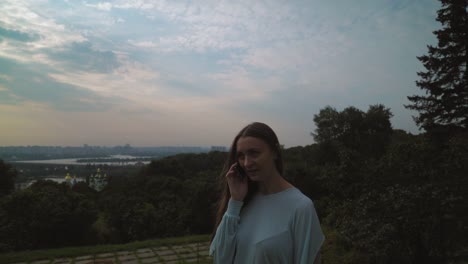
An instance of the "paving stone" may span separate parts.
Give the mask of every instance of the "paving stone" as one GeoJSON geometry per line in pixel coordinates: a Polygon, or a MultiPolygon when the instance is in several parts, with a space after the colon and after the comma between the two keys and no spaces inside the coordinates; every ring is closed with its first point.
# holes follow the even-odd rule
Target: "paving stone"
{"type": "Polygon", "coordinates": [[[182,245],[179,245],[175,246],[170,247],[175,250],[178,249],[180,249],[186,247],[182,245]]]}
{"type": "Polygon", "coordinates": [[[96,258],[105,258],[114,257],[114,253],[104,253],[96,255],[96,258]]]}
{"type": "Polygon", "coordinates": [[[113,264],[115,263],[115,259],[113,258],[98,258],[100,259],[95,259],[93,263],[94,264],[113,264]]]}
{"type": "Polygon", "coordinates": [[[70,258],[63,258],[59,259],[55,259],[51,262],[54,264],[68,264],[72,262],[72,259],[70,258]]]}
{"type": "Polygon", "coordinates": [[[174,249],[175,252],[179,254],[191,253],[192,251],[191,249],[187,248],[178,248],[174,249]]]}
{"type": "Polygon", "coordinates": [[[169,254],[174,254],[174,251],[167,249],[169,250],[165,250],[159,251],[161,250],[156,250],[156,254],[160,256],[171,255],[169,254]]]}
{"type": "Polygon", "coordinates": [[[209,247],[199,247],[199,248],[194,251],[197,251],[199,252],[204,251],[209,251],[209,247]]]}
{"type": "Polygon", "coordinates": [[[137,253],[137,256],[140,258],[144,258],[153,257],[156,255],[151,251],[147,251],[143,253],[137,253]]]}
{"type": "Polygon", "coordinates": [[[121,264],[139,264],[138,260],[134,259],[136,260],[134,260],[120,261],[121,264]]]}
{"type": "Polygon", "coordinates": [[[131,251],[118,251],[116,254],[120,256],[121,255],[130,255],[135,253],[131,251]]]}
{"type": "Polygon", "coordinates": [[[199,251],[198,254],[202,256],[208,256],[209,255],[209,251],[205,250],[207,251],[199,251]]]}
{"type": "Polygon", "coordinates": [[[50,263],[50,260],[40,260],[36,261],[30,263],[32,264],[46,264],[50,263]]]}
{"type": "Polygon", "coordinates": [[[146,253],[151,252],[153,251],[149,248],[145,248],[143,249],[139,249],[135,252],[138,253],[146,253]]]}
{"type": "Polygon", "coordinates": [[[161,247],[157,247],[156,249],[161,250],[169,250],[169,247],[165,246],[159,246],[161,247]]]}
{"type": "Polygon", "coordinates": [[[165,256],[161,256],[161,257],[165,262],[173,260],[177,260],[178,258],[178,256],[176,255],[167,255],[165,256]]]}
{"type": "MultiPolygon", "coordinates": [[[[200,249],[192,248],[191,247],[191,252],[195,253],[200,252],[202,251],[200,249]]],[[[203,251],[205,251],[204,249],[203,251]]]]}
{"type": "Polygon", "coordinates": [[[126,261],[130,261],[137,260],[137,257],[134,255],[121,255],[123,256],[118,256],[119,261],[123,262],[126,261]]]}
{"type": "Polygon", "coordinates": [[[143,264],[156,264],[161,263],[158,257],[153,257],[155,258],[148,258],[142,259],[139,261],[143,264]]]}
{"type": "Polygon", "coordinates": [[[87,259],[85,260],[79,260],[78,262],[76,259],[74,263],[77,264],[94,264],[94,259],[87,259]]]}
{"type": "Polygon", "coordinates": [[[185,260],[183,260],[187,263],[199,262],[199,261],[204,259],[194,258],[193,259],[189,259],[185,260]]]}
{"type": "Polygon", "coordinates": [[[195,253],[187,253],[185,254],[181,254],[178,256],[185,259],[188,258],[192,258],[197,257],[197,254],[195,253]]]}
{"type": "Polygon", "coordinates": [[[197,247],[193,245],[187,245],[186,249],[187,248],[191,250],[194,251],[198,250],[197,249],[197,247]]]}
{"type": "Polygon", "coordinates": [[[193,244],[188,244],[185,246],[192,248],[196,248],[201,246],[202,245],[195,243],[191,243],[193,244]]]}
{"type": "Polygon", "coordinates": [[[91,255],[87,255],[85,256],[76,257],[75,260],[76,261],[84,260],[88,259],[92,259],[94,257],[91,255]]]}

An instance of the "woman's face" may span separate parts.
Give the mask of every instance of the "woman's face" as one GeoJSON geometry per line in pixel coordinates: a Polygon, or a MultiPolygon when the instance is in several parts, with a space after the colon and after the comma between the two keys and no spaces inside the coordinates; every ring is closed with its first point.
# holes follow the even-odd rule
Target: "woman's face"
{"type": "Polygon", "coordinates": [[[276,153],[268,146],[268,144],[261,139],[253,137],[240,137],[237,142],[237,160],[245,171],[248,177],[253,181],[263,181],[268,179],[276,170],[275,161],[277,157],[276,153]]]}

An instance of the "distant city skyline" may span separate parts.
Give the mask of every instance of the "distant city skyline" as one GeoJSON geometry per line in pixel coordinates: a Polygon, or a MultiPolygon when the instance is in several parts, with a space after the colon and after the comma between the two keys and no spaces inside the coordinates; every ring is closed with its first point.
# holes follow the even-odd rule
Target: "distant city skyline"
{"type": "Polygon", "coordinates": [[[254,121],[265,122],[277,132],[281,144],[290,147],[315,143],[310,133],[314,131],[313,115],[328,105],[341,110],[352,105],[366,112],[369,105],[383,104],[392,110],[392,127],[416,134],[420,132],[411,118],[418,113],[403,108],[408,103],[407,96],[421,93],[415,84],[423,65],[415,57],[427,54],[427,45],[437,44],[433,31],[441,27],[434,19],[441,4],[437,1],[413,0],[365,0],[357,2],[342,0],[320,1],[151,1],[147,0],[81,1],[3,0],[0,4],[0,146],[81,146],[85,145],[112,146],[127,144],[134,146],[228,146],[241,128],[254,121]]]}
{"type": "Polygon", "coordinates": [[[104,162],[100,159],[103,159],[107,162],[119,162],[130,159],[137,158],[141,160],[146,160],[150,157],[161,157],[174,155],[182,153],[206,153],[212,151],[216,151],[227,152],[228,147],[222,146],[212,146],[208,147],[202,146],[152,146],[140,147],[139,146],[115,146],[111,147],[103,146],[5,146],[0,146],[0,160],[14,161],[23,162],[33,160],[33,163],[45,163],[54,161],[59,163],[70,164],[85,164],[89,162],[104,162]],[[110,157],[119,161],[108,161],[109,156],[110,157]],[[77,158],[85,159],[79,162],[77,158]],[[69,161],[73,159],[75,161],[69,161]]]}

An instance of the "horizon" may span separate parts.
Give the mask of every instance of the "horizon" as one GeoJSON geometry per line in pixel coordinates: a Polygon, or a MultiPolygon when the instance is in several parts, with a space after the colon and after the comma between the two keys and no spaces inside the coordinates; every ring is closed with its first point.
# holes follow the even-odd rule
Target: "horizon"
{"type": "MultiPolygon", "coordinates": [[[[61,148],[71,147],[76,148],[81,147],[85,148],[86,147],[101,147],[110,148],[121,147],[125,147],[126,144],[122,145],[95,145],[84,144],[80,145],[9,145],[11,146],[0,145],[0,148],[17,147],[63,147],[61,148]],[[86,145],[88,146],[83,146],[86,145]]],[[[207,145],[157,145],[151,146],[147,145],[143,146],[135,146],[131,145],[128,147],[135,148],[201,148],[222,147],[229,147],[229,146],[207,145]]]]}
{"type": "Polygon", "coordinates": [[[435,19],[440,2],[401,0],[361,1],[359,5],[348,1],[326,1],[216,2],[203,1],[165,2],[119,0],[110,2],[94,1],[47,1],[37,0],[24,2],[7,0],[0,2],[0,146],[72,146],[91,145],[114,146],[123,141],[133,146],[229,146],[240,128],[254,121],[264,122],[272,127],[284,147],[305,146],[315,143],[311,134],[315,129],[312,117],[328,105],[341,110],[351,105],[365,112],[369,105],[382,104],[392,110],[392,127],[414,134],[421,133],[411,117],[418,114],[403,107],[410,102],[405,97],[422,93],[415,83],[423,67],[416,57],[427,54],[427,45],[434,45],[437,39],[432,32],[442,27],[435,19]]]}

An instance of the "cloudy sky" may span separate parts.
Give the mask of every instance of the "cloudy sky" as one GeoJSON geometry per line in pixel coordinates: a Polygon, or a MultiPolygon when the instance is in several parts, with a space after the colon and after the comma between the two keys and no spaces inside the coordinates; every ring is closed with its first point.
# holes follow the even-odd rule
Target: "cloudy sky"
{"type": "Polygon", "coordinates": [[[1,0],[0,5],[0,146],[29,145],[56,145],[79,146],[84,144],[106,146],[129,144],[136,146],[187,145],[194,146],[227,145],[243,126],[253,121],[266,122],[277,132],[281,142],[287,147],[312,144],[313,116],[329,104],[339,110],[353,105],[365,111],[369,105],[380,103],[392,109],[392,127],[418,133],[411,116],[416,114],[403,108],[407,96],[420,92],[415,85],[416,72],[423,69],[416,57],[427,53],[426,45],[437,43],[432,31],[441,27],[435,20],[439,2],[434,0],[376,0],[232,1],[168,1],[122,0],[107,2],[93,1],[1,0]]]}

